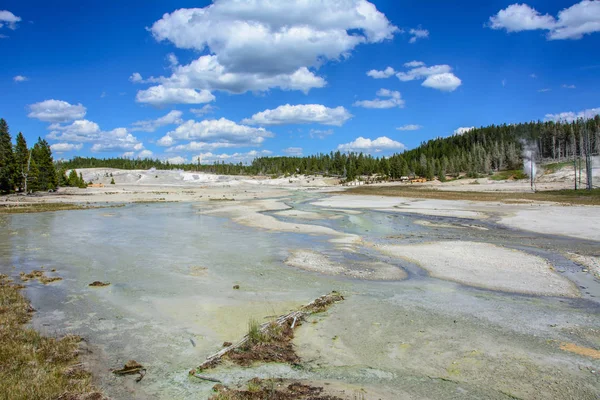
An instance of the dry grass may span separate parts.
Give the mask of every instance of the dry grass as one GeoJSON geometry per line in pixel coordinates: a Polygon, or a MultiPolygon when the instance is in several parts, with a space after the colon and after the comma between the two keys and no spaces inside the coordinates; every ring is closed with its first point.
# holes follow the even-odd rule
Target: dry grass
{"type": "Polygon", "coordinates": [[[33,310],[20,291],[21,286],[13,284],[6,276],[0,274],[0,399],[21,400],[40,400],[44,399],[71,400],[97,400],[104,399],[102,394],[94,390],[90,382],[90,374],[84,370],[78,360],[79,337],[70,335],[59,339],[46,337],[24,325],[29,321],[33,310]]]}
{"type": "Polygon", "coordinates": [[[360,186],[349,189],[344,193],[359,195],[371,195],[388,196],[412,198],[421,198],[447,200],[457,200],[480,201],[506,202],[507,203],[525,201],[542,201],[553,202],[570,205],[600,205],[600,189],[573,191],[575,190],[540,191],[535,193],[529,192],[518,193],[516,192],[481,192],[459,191],[447,191],[409,186],[360,186]]]}
{"type": "Polygon", "coordinates": [[[295,381],[287,381],[280,379],[271,379],[263,380],[258,378],[254,378],[247,383],[247,387],[243,388],[229,388],[220,384],[216,385],[213,389],[216,393],[208,400],[343,400],[339,397],[325,394],[323,387],[316,387],[308,385],[295,381]]]}

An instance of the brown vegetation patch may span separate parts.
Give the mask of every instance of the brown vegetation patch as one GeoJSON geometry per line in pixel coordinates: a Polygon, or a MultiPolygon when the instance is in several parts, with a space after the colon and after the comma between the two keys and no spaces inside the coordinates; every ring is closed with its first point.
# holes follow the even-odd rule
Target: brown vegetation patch
{"type": "Polygon", "coordinates": [[[229,388],[220,384],[215,385],[212,390],[216,392],[209,400],[262,400],[266,399],[275,400],[342,400],[341,398],[325,394],[323,387],[316,387],[308,385],[295,381],[291,383],[282,379],[273,379],[263,380],[258,378],[254,378],[247,383],[246,388],[229,388]]]}
{"type": "Polygon", "coordinates": [[[8,276],[0,274],[0,393],[3,398],[36,400],[49,399],[72,400],[97,400],[104,399],[103,395],[95,390],[90,384],[90,375],[78,360],[80,337],[70,335],[60,338],[44,337],[36,331],[25,327],[33,310],[28,302],[20,292],[20,286],[12,283],[8,276]]]}
{"type": "Polygon", "coordinates": [[[41,283],[45,285],[56,281],[60,281],[63,279],[57,276],[51,277],[46,276],[44,271],[39,270],[35,270],[29,273],[20,272],[20,279],[25,282],[28,282],[32,280],[37,280],[41,283]]]}
{"type": "Polygon", "coordinates": [[[228,353],[228,358],[238,365],[248,366],[255,362],[275,362],[295,364],[300,361],[293,348],[291,341],[294,336],[294,331],[291,327],[292,321],[288,320],[281,326],[273,322],[269,326],[265,332],[261,332],[256,338],[252,338],[244,345],[228,353]]]}
{"type": "Polygon", "coordinates": [[[373,195],[399,197],[450,200],[485,201],[498,202],[533,201],[542,201],[553,202],[571,205],[600,205],[600,189],[586,190],[564,190],[529,192],[482,192],[460,191],[441,190],[398,185],[392,186],[372,186],[358,186],[347,190],[345,193],[359,195],[373,195]]]}
{"type": "Polygon", "coordinates": [[[213,368],[220,364],[223,358],[228,358],[235,363],[246,367],[254,362],[282,362],[295,364],[300,361],[293,348],[292,340],[294,336],[294,329],[300,325],[306,316],[326,311],[331,305],[344,299],[340,293],[335,292],[322,296],[297,310],[282,316],[262,325],[254,320],[250,320],[248,333],[237,343],[232,345],[228,342],[229,346],[207,358],[205,362],[197,368],[190,371],[190,375],[194,375],[203,370],[213,368]]]}

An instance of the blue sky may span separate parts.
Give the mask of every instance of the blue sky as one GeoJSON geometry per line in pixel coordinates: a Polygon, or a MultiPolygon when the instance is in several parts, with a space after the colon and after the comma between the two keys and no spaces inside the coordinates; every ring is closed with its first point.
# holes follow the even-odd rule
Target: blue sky
{"type": "Polygon", "coordinates": [[[4,0],[0,8],[0,45],[4,63],[0,75],[0,117],[7,119],[13,136],[21,130],[30,143],[42,136],[52,143],[56,158],[69,158],[76,155],[145,157],[191,161],[201,154],[202,161],[246,162],[258,155],[306,155],[340,149],[385,155],[411,148],[430,138],[451,135],[460,128],[543,119],[568,119],[600,112],[600,52],[600,0],[566,1],[532,1],[518,5],[510,1],[419,1],[313,0],[297,4],[272,0],[156,1],[54,2],[4,0]]]}

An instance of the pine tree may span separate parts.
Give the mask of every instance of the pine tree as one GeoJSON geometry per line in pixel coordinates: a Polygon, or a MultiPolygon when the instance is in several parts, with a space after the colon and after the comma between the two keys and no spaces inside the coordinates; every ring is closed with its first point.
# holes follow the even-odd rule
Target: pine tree
{"type": "Polygon", "coordinates": [[[27,147],[26,141],[21,131],[16,138],[16,142],[14,154],[15,162],[15,184],[20,192],[26,190],[27,182],[27,178],[29,167],[29,163],[30,153],[27,147]]]}
{"type": "Polygon", "coordinates": [[[14,158],[11,139],[8,126],[4,119],[0,119],[0,193],[11,193],[14,189],[14,158]]]}
{"type": "Polygon", "coordinates": [[[45,140],[39,138],[32,150],[32,159],[34,159],[38,169],[37,190],[55,190],[58,184],[58,180],[56,176],[56,172],[50,146],[45,140]]]}

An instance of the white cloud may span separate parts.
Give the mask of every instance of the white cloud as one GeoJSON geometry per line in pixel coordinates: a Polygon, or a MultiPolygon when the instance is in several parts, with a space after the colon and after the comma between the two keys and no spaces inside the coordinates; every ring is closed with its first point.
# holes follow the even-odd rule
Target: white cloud
{"type": "Polygon", "coordinates": [[[256,128],[238,124],[224,118],[217,120],[204,120],[200,122],[189,120],[178,127],[174,130],[169,132],[156,143],[162,146],[171,146],[177,141],[185,141],[200,140],[204,142],[215,141],[215,142],[235,144],[242,146],[259,146],[266,138],[274,135],[263,128],[256,128]]]}
{"type": "Polygon", "coordinates": [[[158,106],[168,104],[196,104],[207,103],[215,100],[214,95],[207,90],[201,90],[182,88],[168,88],[162,85],[158,85],[137,92],[136,101],[142,103],[147,103],[158,106]]]}
{"type": "Polygon", "coordinates": [[[374,69],[367,72],[367,76],[369,76],[375,79],[385,79],[390,77],[394,75],[396,72],[393,68],[388,66],[385,70],[381,71],[375,70],[374,69]]]}
{"type": "Polygon", "coordinates": [[[311,138],[316,138],[323,139],[327,136],[331,135],[335,132],[331,129],[324,130],[316,129],[311,129],[309,132],[311,138]]]}
{"type": "Polygon", "coordinates": [[[407,72],[398,72],[396,75],[399,80],[404,82],[416,80],[424,80],[422,86],[436,89],[444,91],[453,91],[461,85],[462,81],[452,73],[452,68],[448,65],[444,64],[427,67],[425,64],[419,61],[412,61],[404,64],[405,67],[410,68],[407,72]]]}
{"type": "Polygon", "coordinates": [[[21,18],[15,15],[11,12],[6,10],[0,10],[0,28],[3,28],[5,26],[10,29],[13,30],[17,28],[17,23],[21,21],[21,18]]]}
{"type": "Polygon", "coordinates": [[[425,66],[425,63],[420,61],[413,60],[404,64],[404,67],[409,68],[415,68],[425,66]]]}
{"type": "Polygon", "coordinates": [[[215,111],[216,107],[213,106],[209,104],[207,104],[200,108],[191,108],[190,110],[193,114],[197,116],[201,116],[212,113],[215,111]]]}
{"type": "Polygon", "coordinates": [[[148,150],[143,150],[139,152],[137,157],[140,158],[148,158],[152,157],[153,153],[152,151],[148,150]]]}
{"type": "Polygon", "coordinates": [[[537,75],[535,74],[530,74],[530,77],[533,79],[537,79],[537,75]]]}
{"type": "MultiPolygon", "coordinates": [[[[423,65],[413,68],[406,72],[398,72],[397,76],[399,80],[403,81],[403,82],[416,80],[420,79],[424,79],[430,76],[444,73],[448,73],[452,71],[452,68],[448,65],[436,65],[429,67],[423,65]]],[[[407,63],[406,65],[411,63],[407,63]]]]}
{"type": "Polygon", "coordinates": [[[267,150],[257,151],[252,150],[246,153],[222,154],[214,154],[210,152],[200,154],[193,157],[192,160],[194,162],[198,162],[198,158],[202,164],[211,164],[215,162],[235,163],[239,163],[241,162],[245,164],[252,162],[255,158],[260,157],[268,156],[272,154],[272,152],[267,150]]]}
{"type": "Polygon", "coordinates": [[[303,149],[299,147],[289,147],[284,149],[283,148],[283,152],[290,156],[297,157],[302,156],[303,152],[303,149]]]}
{"type": "Polygon", "coordinates": [[[170,147],[166,149],[166,152],[171,153],[195,151],[213,151],[220,148],[235,148],[253,146],[259,146],[263,141],[258,141],[257,143],[247,142],[228,142],[224,141],[212,142],[201,142],[193,141],[191,142],[170,147]]]}
{"type": "Polygon", "coordinates": [[[504,29],[510,32],[516,32],[536,30],[548,30],[547,40],[581,39],[585,35],[600,32],[600,1],[594,0],[584,0],[568,8],[561,10],[556,18],[548,14],[543,15],[539,12],[526,4],[514,4],[500,11],[489,19],[489,26],[493,29],[504,29]]]}
{"type": "Polygon", "coordinates": [[[349,143],[343,144],[338,145],[337,149],[344,152],[354,151],[357,152],[377,152],[389,150],[405,150],[405,145],[399,142],[390,139],[384,136],[373,140],[360,137],[353,141],[349,143]]]}
{"type": "Polygon", "coordinates": [[[144,82],[143,78],[141,74],[137,72],[135,72],[130,76],[129,80],[134,83],[142,83],[144,82]]]}
{"type": "Polygon", "coordinates": [[[29,80],[26,76],[20,75],[16,75],[18,76],[13,77],[13,81],[18,83],[20,82],[24,82],[29,80]]]}
{"type": "Polygon", "coordinates": [[[396,129],[400,131],[414,131],[419,130],[423,128],[421,125],[412,124],[408,124],[397,128],[396,129]]]}
{"type": "Polygon", "coordinates": [[[564,112],[557,114],[546,114],[545,119],[548,121],[562,121],[571,122],[575,121],[579,119],[593,119],[596,115],[600,115],[600,108],[591,108],[593,109],[588,109],[578,112],[564,112]]]}
{"type": "Polygon", "coordinates": [[[143,144],[125,128],[117,128],[110,131],[102,131],[97,123],[86,120],[77,120],[72,123],[67,125],[53,124],[49,127],[52,131],[46,137],[50,140],[61,142],[88,143],[92,144],[91,151],[96,152],[125,151],[139,151],[144,149],[143,144]]]}
{"type": "Polygon", "coordinates": [[[56,123],[67,122],[83,118],[86,113],[86,109],[82,104],[72,105],[67,102],[59,100],[50,99],[37,103],[32,104],[28,106],[30,111],[28,117],[37,119],[42,121],[56,123]]]}
{"type": "Polygon", "coordinates": [[[572,84],[570,85],[564,84],[560,87],[567,89],[576,89],[576,86],[572,84]]]}
{"type": "Polygon", "coordinates": [[[83,144],[62,143],[55,143],[50,146],[52,151],[58,153],[62,153],[71,151],[76,150],[80,150],[83,146],[83,144]]]}
{"type": "Polygon", "coordinates": [[[250,118],[244,119],[241,123],[256,125],[274,125],[297,124],[317,124],[337,126],[341,126],[353,116],[343,107],[329,108],[323,105],[317,104],[294,105],[286,104],[273,109],[269,109],[255,114],[250,118]]]}
{"type": "Polygon", "coordinates": [[[541,88],[543,89],[539,89],[538,92],[541,93],[549,92],[553,89],[547,88],[541,88]]]}
{"type": "Polygon", "coordinates": [[[405,106],[405,101],[401,97],[401,93],[397,91],[391,91],[387,89],[380,89],[377,93],[377,98],[373,100],[365,100],[357,101],[352,105],[359,107],[375,109],[384,109],[397,107],[402,108],[405,106]]]}
{"type": "Polygon", "coordinates": [[[139,151],[144,149],[143,144],[125,128],[117,128],[110,131],[100,133],[94,140],[95,142],[91,148],[91,152],[103,152],[126,151],[139,151]]]}
{"type": "Polygon", "coordinates": [[[315,75],[309,68],[317,68],[329,60],[340,60],[348,57],[356,46],[391,39],[398,30],[373,4],[365,0],[324,1],[320,0],[306,0],[299,2],[280,2],[269,0],[258,0],[243,2],[235,0],[216,0],[205,8],[181,9],[165,15],[153,24],[150,30],[157,41],[171,41],[177,48],[191,49],[207,53],[188,65],[175,68],[172,77],[162,79],[165,86],[170,87],[228,91],[232,93],[242,93],[248,91],[264,91],[274,88],[307,92],[311,89],[324,87],[326,83],[324,79],[315,75]]]}
{"type": "Polygon", "coordinates": [[[417,28],[419,29],[411,29],[410,28],[409,33],[411,36],[409,43],[417,43],[415,42],[419,39],[429,38],[429,31],[425,29],[417,28]]]}
{"type": "Polygon", "coordinates": [[[167,161],[171,164],[183,164],[187,163],[187,159],[181,156],[178,156],[174,157],[166,158],[165,162],[166,161],[167,161]]]}
{"type": "Polygon", "coordinates": [[[170,53],[167,55],[167,59],[171,67],[174,67],[178,65],[179,63],[178,59],[177,58],[174,53],[170,53]]]}
{"type": "Polygon", "coordinates": [[[167,114],[157,119],[153,120],[147,120],[134,122],[132,125],[134,127],[130,130],[134,131],[153,132],[157,129],[164,126],[171,125],[178,125],[183,123],[182,117],[183,113],[177,110],[173,110],[167,114]]]}
{"type": "Polygon", "coordinates": [[[461,135],[470,131],[474,129],[475,129],[474,125],[473,127],[461,127],[457,128],[454,132],[454,136],[461,135]]]}
{"type": "Polygon", "coordinates": [[[443,91],[451,92],[455,90],[462,84],[462,81],[452,73],[443,73],[429,76],[421,85],[423,86],[443,91]]]}

